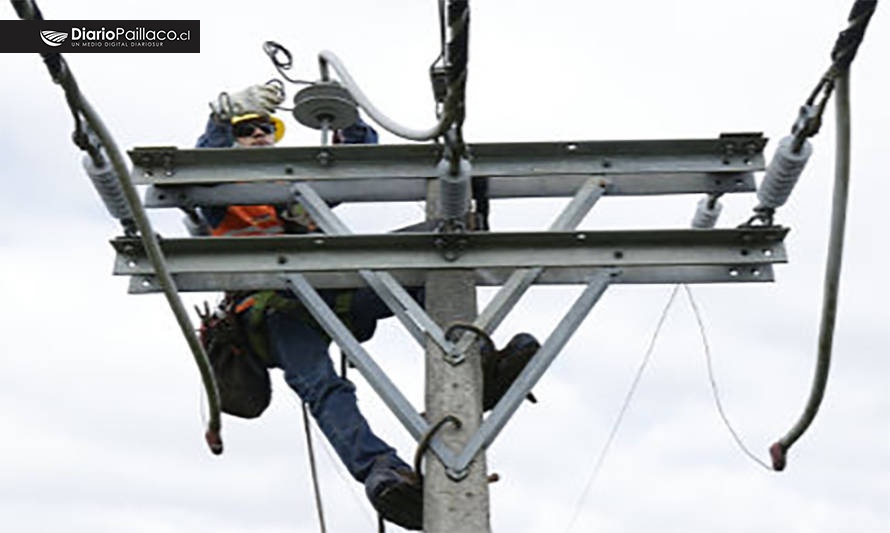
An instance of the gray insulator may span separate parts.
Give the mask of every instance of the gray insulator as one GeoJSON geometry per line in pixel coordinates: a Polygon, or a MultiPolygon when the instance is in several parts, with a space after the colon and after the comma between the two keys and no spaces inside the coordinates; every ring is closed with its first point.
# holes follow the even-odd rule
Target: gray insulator
{"type": "Polygon", "coordinates": [[[812,153],[813,148],[810,142],[805,140],[799,153],[792,153],[793,136],[787,136],[781,140],[766,171],[764,178],[757,192],[758,199],[761,206],[774,209],[785,204],[788,199],[808,160],[812,153]]]}
{"type": "Polygon", "coordinates": [[[461,218],[465,216],[469,210],[471,189],[470,185],[471,171],[471,166],[468,160],[461,158],[456,175],[451,173],[450,162],[444,159],[438,164],[437,170],[440,180],[440,210],[441,216],[447,219],[461,218]]]}
{"type": "Polygon", "coordinates": [[[133,220],[133,215],[127,202],[119,180],[107,157],[103,157],[104,164],[97,167],[89,156],[85,155],[83,159],[83,166],[100,196],[108,211],[113,217],[119,220],[133,220]]]}
{"type": "Polygon", "coordinates": [[[713,206],[708,205],[711,203],[710,198],[703,198],[698,202],[696,212],[692,221],[692,227],[698,229],[707,229],[714,228],[722,210],[722,205],[719,201],[715,201],[713,206]]]}
{"type": "Polygon", "coordinates": [[[357,105],[354,99],[347,89],[334,82],[319,82],[303,89],[295,95],[293,113],[296,120],[307,127],[320,130],[324,128],[340,129],[345,128],[355,123],[359,119],[357,105]]]}

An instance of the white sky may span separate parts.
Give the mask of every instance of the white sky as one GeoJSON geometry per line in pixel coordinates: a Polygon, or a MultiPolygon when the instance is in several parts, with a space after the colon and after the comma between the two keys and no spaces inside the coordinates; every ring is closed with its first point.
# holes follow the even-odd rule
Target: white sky
{"type": "MultiPolygon", "coordinates": [[[[126,296],[127,279],[110,276],[113,254],[107,240],[118,233],[80,168],[80,154],[70,141],[72,118],[36,53],[3,56],[0,98],[4,118],[0,240],[0,325],[0,522],[4,531],[317,532],[298,401],[276,375],[274,404],[259,421],[224,420],[225,455],[212,457],[203,443],[201,387],[190,355],[162,296],[126,296]]],[[[874,532],[890,530],[890,378],[886,224],[890,76],[886,69],[890,27],[884,5],[875,16],[852,70],[853,176],[834,362],[826,400],[813,428],[792,450],[786,472],[766,473],[741,455],[716,415],[693,315],[683,299],[674,307],[639,391],[598,478],[582,502],[578,502],[671,287],[612,287],[535,390],[541,403],[524,405],[489,451],[489,467],[503,479],[491,487],[492,530],[524,533],[566,531],[577,509],[573,532],[701,531],[874,532]]],[[[788,130],[802,102],[828,65],[828,54],[852,4],[849,0],[588,2],[473,2],[466,135],[470,142],[716,137],[720,132],[762,131],[771,139],[766,154],[788,130]]],[[[201,19],[201,54],[71,54],[66,57],[82,88],[124,148],[151,145],[192,146],[206,119],[206,102],[222,90],[241,88],[276,76],[260,47],[263,40],[276,39],[294,52],[298,76],[317,78],[316,53],[335,50],[376,105],[407,126],[427,127],[434,116],[426,69],[438,53],[436,2],[402,0],[318,2],[79,2],[44,0],[38,3],[47,19],[201,19]]],[[[792,228],[787,245],[791,263],[778,267],[776,284],[695,287],[709,330],[718,382],[727,412],[745,441],[765,460],[767,447],[785,432],[803,408],[814,364],[832,182],[834,127],[831,107],[804,177],[777,221],[792,228]]],[[[697,197],[674,199],[604,199],[582,225],[586,228],[680,228],[689,223],[697,197]]],[[[376,531],[363,491],[324,450],[319,455],[329,531],[376,531]]],[[[421,352],[391,319],[367,347],[421,409],[421,352]]],[[[545,338],[576,289],[534,290],[495,335],[501,343],[518,329],[545,338]]],[[[561,202],[494,203],[494,228],[546,228],[561,202]]],[[[411,458],[414,442],[356,374],[361,404],[376,431],[411,458]]],[[[379,232],[421,217],[420,205],[341,209],[353,227],[379,232]]],[[[747,218],[754,198],[729,198],[720,225],[731,228],[747,218]]],[[[289,118],[285,144],[314,144],[319,136],[289,118]]],[[[182,234],[177,217],[159,216],[156,225],[166,235],[182,234]]],[[[0,17],[15,19],[10,3],[2,3],[0,17]]]]}

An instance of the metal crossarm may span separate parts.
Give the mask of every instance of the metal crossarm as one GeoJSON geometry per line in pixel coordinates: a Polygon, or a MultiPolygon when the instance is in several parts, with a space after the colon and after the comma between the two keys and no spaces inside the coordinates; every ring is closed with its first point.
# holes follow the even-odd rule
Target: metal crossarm
{"type": "MultiPolygon", "coordinates": [[[[150,207],[184,207],[197,205],[284,204],[291,198],[293,181],[308,181],[326,202],[422,201],[426,198],[427,182],[435,177],[435,166],[442,157],[440,148],[430,145],[341,145],[319,147],[280,147],[247,151],[236,149],[179,149],[171,147],[137,148],[129,152],[138,184],[149,185],[144,203],[150,207]]],[[[571,197],[592,175],[609,178],[608,196],[698,193],[717,194],[755,191],[754,172],[764,170],[763,147],[766,141],[760,134],[725,134],[719,138],[696,140],[591,141],[536,143],[496,143],[471,145],[473,177],[488,178],[491,199],[527,197],[571,197]]]]}
{"type": "MultiPolygon", "coordinates": [[[[664,283],[759,282],[773,280],[771,264],[787,262],[783,241],[788,229],[751,227],[738,229],[633,231],[587,231],[508,233],[465,233],[465,252],[457,261],[445,261],[435,247],[436,234],[416,233],[335,236],[317,235],[291,235],[274,237],[165,239],[160,242],[170,269],[181,291],[214,291],[244,289],[285,288],[279,274],[300,271],[317,288],[345,288],[366,286],[358,272],[362,270],[385,270],[404,286],[419,286],[426,278],[426,272],[433,269],[473,269],[480,285],[503,285],[517,268],[544,268],[536,283],[551,284],[587,284],[595,268],[616,267],[622,270],[611,283],[664,283]]],[[[114,274],[133,276],[129,291],[135,293],[158,292],[153,270],[138,239],[120,238],[111,242],[117,251],[114,274]]]]}

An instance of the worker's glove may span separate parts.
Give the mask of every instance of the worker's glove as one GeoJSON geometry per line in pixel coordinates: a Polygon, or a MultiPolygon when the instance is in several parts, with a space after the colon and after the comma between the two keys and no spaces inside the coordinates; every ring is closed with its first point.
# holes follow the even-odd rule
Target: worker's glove
{"type": "Polygon", "coordinates": [[[215,101],[209,102],[214,119],[222,122],[229,121],[234,117],[250,113],[267,114],[272,114],[277,106],[281,104],[286,96],[280,84],[272,83],[268,83],[260,85],[253,85],[240,91],[231,93],[221,92],[215,101]]]}

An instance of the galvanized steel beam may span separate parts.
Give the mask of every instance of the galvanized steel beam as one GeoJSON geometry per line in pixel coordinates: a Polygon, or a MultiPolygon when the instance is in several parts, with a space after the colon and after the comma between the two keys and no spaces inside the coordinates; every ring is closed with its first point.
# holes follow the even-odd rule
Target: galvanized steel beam
{"type": "MultiPolygon", "coordinates": [[[[248,151],[237,149],[180,149],[172,147],[137,148],[129,152],[138,184],[149,185],[145,202],[149,207],[167,207],[245,203],[284,203],[289,199],[292,181],[309,181],[322,198],[329,202],[424,201],[427,181],[435,178],[441,150],[435,145],[341,145],[319,147],[271,147],[248,151]]],[[[606,195],[638,195],[751,192],[755,190],[753,172],[764,170],[763,148],[765,140],[760,134],[727,134],[717,139],[475,144],[470,147],[473,177],[488,177],[490,198],[545,197],[571,197],[590,176],[608,176],[610,183],[606,195]]]]}
{"type": "MultiPolygon", "coordinates": [[[[470,233],[462,235],[464,252],[456,261],[445,261],[436,247],[437,233],[332,236],[322,235],[292,235],[275,237],[166,239],[161,242],[171,272],[182,290],[228,290],[244,288],[281,288],[281,282],[275,276],[289,272],[302,272],[317,287],[356,287],[366,285],[357,273],[361,270],[385,270],[404,286],[417,286],[426,279],[425,271],[437,269],[470,269],[475,271],[481,285],[502,285],[516,268],[543,268],[537,283],[587,283],[594,268],[615,267],[622,271],[612,283],[646,283],[772,281],[771,264],[787,262],[783,240],[788,230],[784,228],[740,228],[736,229],[633,231],[584,231],[517,233],[470,233]]],[[[153,271],[137,239],[121,238],[111,242],[117,251],[114,274],[135,276],[130,292],[153,292],[157,290],[152,281],[153,271]]]]}

